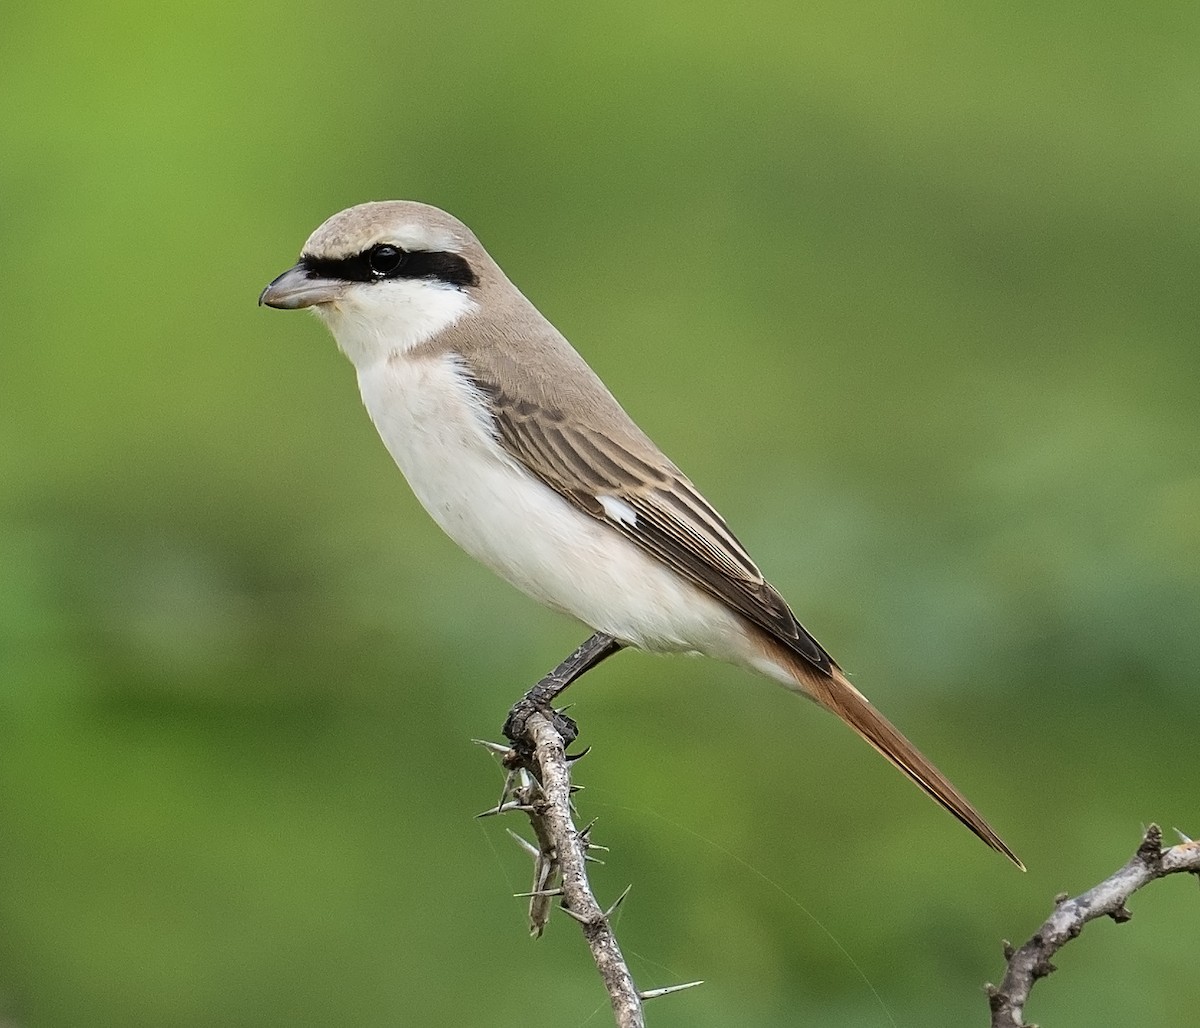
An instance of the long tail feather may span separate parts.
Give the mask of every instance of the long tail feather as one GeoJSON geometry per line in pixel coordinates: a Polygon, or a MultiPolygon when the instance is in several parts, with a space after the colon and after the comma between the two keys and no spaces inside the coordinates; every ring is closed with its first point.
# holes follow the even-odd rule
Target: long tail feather
{"type": "Polygon", "coordinates": [[[1023,863],[974,808],[938,769],[856,689],[835,665],[828,677],[799,657],[789,655],[788,665],[796,678],[800,690],[847,723],[865,740],[908,776],[923,790],[988,845],[1008,858],[1021,870],[1025,870],[1023,863]]]}

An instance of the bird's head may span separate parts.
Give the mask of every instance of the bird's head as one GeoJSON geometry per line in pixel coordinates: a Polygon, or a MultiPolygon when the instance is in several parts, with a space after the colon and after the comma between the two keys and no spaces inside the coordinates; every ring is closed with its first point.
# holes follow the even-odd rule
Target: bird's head
{"type": "Polygon", "coordinates": [[[260,294],[259,304],[282,309],[311,308],[328,325],[339,346],[358,367],[419,346],[478,309],[484,292],[500,273],[471,231],[457,219],[435,207],[411,201],[386,201],[361,204],[333,215],[313,232],[304,246],[298,263],[273,280],[260,294]]]}

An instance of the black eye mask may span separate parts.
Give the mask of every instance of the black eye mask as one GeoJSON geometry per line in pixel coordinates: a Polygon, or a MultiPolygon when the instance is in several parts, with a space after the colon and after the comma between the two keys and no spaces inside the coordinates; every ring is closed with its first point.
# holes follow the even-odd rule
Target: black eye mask
{"type": "Polygon", "coordinates": [[[424,279],[438,281],[460,289],[478,284],[478,277],[462,255],[447,251],[405,250],[392,244],[381,243],[350,257],[334,259],[305,254],[301,256],[299,263],[306,271],[309,277],[368,283],[390,279],[424,279]]]}

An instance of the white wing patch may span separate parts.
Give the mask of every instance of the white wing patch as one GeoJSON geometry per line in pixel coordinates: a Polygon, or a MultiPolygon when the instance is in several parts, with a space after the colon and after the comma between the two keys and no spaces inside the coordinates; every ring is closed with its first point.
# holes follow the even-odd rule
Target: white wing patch
{"type": "Polygon", "coordinates": [[[637,513],[629,504],[617,496],[607,495],[598,495],[597,499],[609,519],[630,526],[635,526],[637,522],[637,513]]]}

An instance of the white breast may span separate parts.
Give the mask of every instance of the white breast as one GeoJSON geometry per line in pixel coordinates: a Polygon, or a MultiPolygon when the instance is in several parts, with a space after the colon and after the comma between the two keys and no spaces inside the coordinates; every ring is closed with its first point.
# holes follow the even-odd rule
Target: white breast
{"type": "Polygon", "coordinates": [[[393,353],[389,358],[358,366],[358,378],[363,401],[384,443],[424,507],[446,533],[475,558],[533,598],[631,644],[651,650],[698,650],[740,664],[759,664],[760,652],[748,653],[744,628],[735,614],[643,552],[605,524],[582,513],[509,457],[494,439],[482,399],[452,356],[422,357],[393,353]]]}

